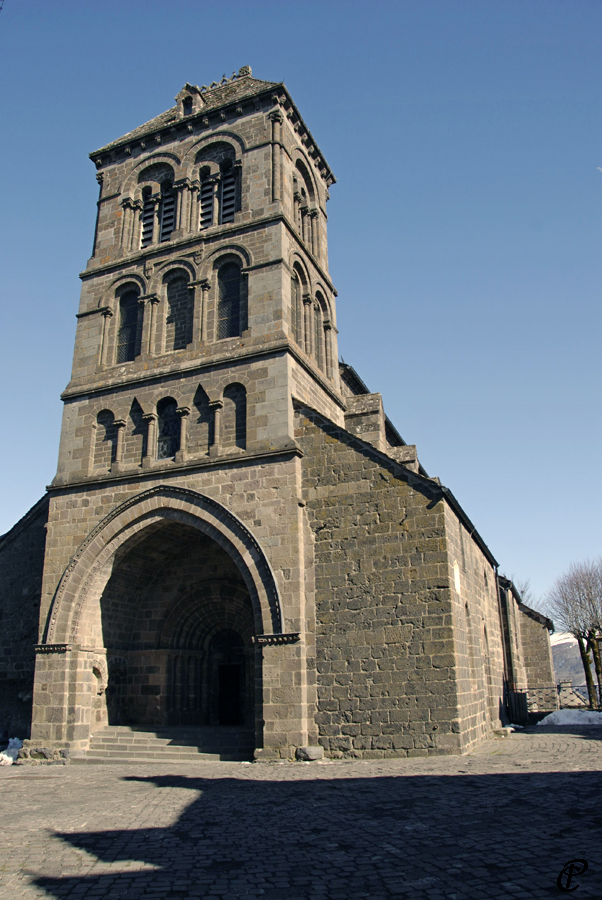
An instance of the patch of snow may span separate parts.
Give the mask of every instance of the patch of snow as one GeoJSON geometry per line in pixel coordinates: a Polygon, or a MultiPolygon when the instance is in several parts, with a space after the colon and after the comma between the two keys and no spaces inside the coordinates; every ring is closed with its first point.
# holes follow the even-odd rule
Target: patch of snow
{"type": "Polygon", "coordinates": [[[602,712],[598,712],[590,710],[576,709],[561,709],[550,714],[541,720],[537,725],[552,725],[561,726],[576,725],[580,726],[585,725],[602,725],[602,712]]]}
{"type": "Polygon", "coordinates": [[[551,646],[556,646],[560,644],[572,644],[577,645],[577,641],[572,634],[559,632],[560,633],[555,633],[550,636],[550,642],[551,646]]]}
{"type": "Polygon", "coordinates": [[[13,764],[17,758],[19,750],[23,747],[23,741],[17,738],[10,738],[6,750],[0,753],[0,766],[8,766],[13,764]]]}

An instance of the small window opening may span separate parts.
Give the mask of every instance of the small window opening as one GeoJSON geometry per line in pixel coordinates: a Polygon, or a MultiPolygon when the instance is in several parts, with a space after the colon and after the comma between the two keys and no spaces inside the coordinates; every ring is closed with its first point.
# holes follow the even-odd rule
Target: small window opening
{"type": "Polygon", "coordinates": [[[186,116],[191,115],[193,111],[193,104],[192,97],[188,96],[183,99],[183,114],[186,116]]]}
{"type": "Polygon", "coordinates": [[[180,447],[180,419],[177,413],[177,406],[176,401],[172,398],[166,398],[157,403],[158,431],[157,459],[164,459],[173,458],[180,447]]]}

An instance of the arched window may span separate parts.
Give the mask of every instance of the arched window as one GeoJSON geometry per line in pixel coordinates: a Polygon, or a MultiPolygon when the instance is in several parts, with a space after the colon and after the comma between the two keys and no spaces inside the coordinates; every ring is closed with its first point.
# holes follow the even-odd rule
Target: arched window
{"type": "Polygon", "coordinates": [[[222,431],[221,444],[224,449],[235,447],[246,450],[246,420],[247,416],[246,403],[246,390],[242,384],[231,384],[224,389],[223,398],[222,431]]]}
{"type": "Polygon", "coordinates": [[[177,402],[172,398],[168,397],[161,400],[157,405],[157,417],[158,421],[157,438],[157,459],[166,459],[173,458],[180,447],[180,418],[177,412],[177,402]]]}
{"type": "Polygon", "coordinates": [[[165,351],[177,350],[186,348],[192,341],[193,317],[193,297],[188,282],[188,278],[183,275],[171,276],[166,285],[167,303],[167,313],[165,329],[165,351]]]}
{"type": "Polygon", "coordinates": [[[110,470],[111,466],[115,461],[116,457],[117,429],[114,423],[114,415],[112,411],[105,409],[98,413],[96,421],[96,427],[94,453],[94,468],[101,469],[105,471],[110,470]]]}
{"type": "Polygon", "coordinates": [[[137,290],[127,290],[119,299],[119,318],[117,339],[116,362],[121,363],[134,360],[140,351],[140,341],[138,324],[139,320],[139,296],[137,290]]]}
{"type": "Polygon", "coordinates": [[[241,270],[235,263],[227,263],[219,269],[218,278],[217,340],[240,335],[241,331],[241,270]]]}
{"type": "Polygon", "coordinates": [[[193,111],[193,101],[191,96],[187,96],[183,98],[183,115],[186,116],[191,115],[193,111]]]}

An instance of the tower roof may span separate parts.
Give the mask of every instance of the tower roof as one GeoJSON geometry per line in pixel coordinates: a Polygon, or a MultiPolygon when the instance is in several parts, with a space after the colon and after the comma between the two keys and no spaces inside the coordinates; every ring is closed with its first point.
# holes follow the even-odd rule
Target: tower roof
{"type": "Polygon", "coordinates": [[[253,77],[250,66],[243,66],[229,78],[224,75],[220,81],[198,87],[187,82],[175,99],[179,101],[186,93],[194,98],[194,109],[189,115],[184,114],[182,106],[178,104],[117,139],[90,153],[90,157],[99,168],[108,160],[104,156],[150,136],[172,128],[180,122],[191,123],[223,108],[269,91],[274,92],[284,107],[307,147],[318,157],[320,169],[328,185],[334,183],[336,179],[318,146],[298,111],[284,83],[261,80],[253,77]]]}

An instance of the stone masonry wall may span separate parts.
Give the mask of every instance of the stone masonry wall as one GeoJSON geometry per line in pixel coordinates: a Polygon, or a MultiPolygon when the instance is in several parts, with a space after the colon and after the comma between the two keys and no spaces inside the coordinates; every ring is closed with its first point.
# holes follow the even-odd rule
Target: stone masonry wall
{"type": "Polygon", "coordinates": [[[555,675],[547,625],[542,621],[539,615],[522,604],[518,604],[518,618],[520,626],[521,649],[526,673],[529,710],[533,712],[557,709],[558,703],[555,675]]]}
{"type": "Polygon", "coordinates": [[[48,496],[44,496],[7,534],[0,538],[0,740],[9,732],[11,736],[27,737],[29,733],[35,659],[34,647],[38,639],[38,624],[48,509],[48,496]]]}
{"type": "Polygon", "coordinates": [[[373,449],[305,407],[297,413],[296,437],[303,450],[303,494],[315,546],[316,639],[318,691],[317,716],[319,739],[329,756],[415,756],[459,751],[460,744],[450,590],[445,547],[445,522],[443,504],[425,482],[385,458],[373,449]]]}
{"type": "Polygon", "coordinates": [[[496,574],[492,562],[477,543],[453,509],[446,505],[445,514],[449,572],[452,591],[454,634],[454,652],[457,668],[459,708],[462,748],[466,750],[484,738],[494,729],[500,727],[504,700],[503,658],[502,639],[496,587],[496,574]]]}

